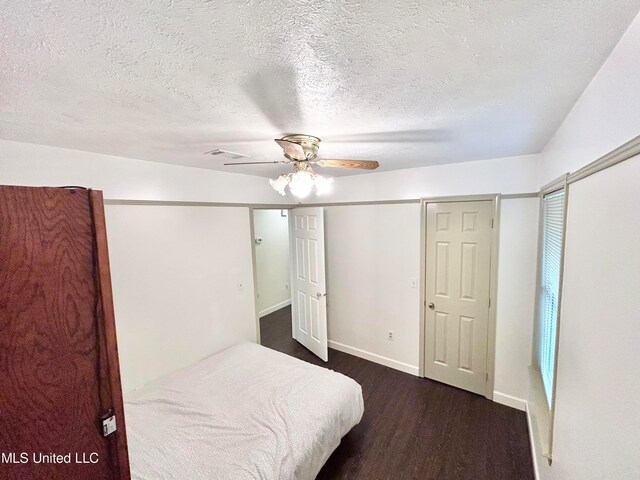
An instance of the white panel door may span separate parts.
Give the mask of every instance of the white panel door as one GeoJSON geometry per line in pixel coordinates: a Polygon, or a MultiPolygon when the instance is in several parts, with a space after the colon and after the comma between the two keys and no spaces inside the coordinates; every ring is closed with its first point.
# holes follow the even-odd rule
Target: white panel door
{"type": "Polygon", "coordinates": [[[325,361],[328,361],[326,289],[323,209],[318,207],[293,208],[290,218],[292,269],[292,321],[293,337],[312,352],[325,361]]]}
{"type": "Polygon", "coordinates": [[[469,202],[427,203],[426,301],[425,376],[429,378],[480,394],[485,394],[487,361],[487,343],[490,284],[491,243],[493,219],[493,201],[475,201],[469,202]]]}

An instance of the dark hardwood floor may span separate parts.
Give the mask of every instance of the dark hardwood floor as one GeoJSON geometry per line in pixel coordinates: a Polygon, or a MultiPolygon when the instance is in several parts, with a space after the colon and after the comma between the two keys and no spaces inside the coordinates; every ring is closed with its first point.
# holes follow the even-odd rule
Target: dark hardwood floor
{"type": "Polygon", "coordinates": [[[534,480],[526,418],[523,412],[489,401],[477,395],[427,379],[415,377],[330,348],[329,362],[324,363],[291,338],[291,311],[288,307],[261,318],[261,344],[300,359],[338,371],[354,379],[362,386],[365,410],[362,421],[347,434],[318,475],[317,479],[360,479],[507,480],[534,480]]]}

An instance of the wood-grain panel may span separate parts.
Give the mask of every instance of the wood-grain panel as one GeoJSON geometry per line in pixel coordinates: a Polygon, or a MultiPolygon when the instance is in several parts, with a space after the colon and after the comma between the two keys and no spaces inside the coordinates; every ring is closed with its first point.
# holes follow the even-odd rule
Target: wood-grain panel
{"type": "MultiPolygon", "coordinates": [[[[103,383],[103,403],[112,405],[111,399],[104,396],[116,390],[120,396],[119,378],[116,384],[109,386],[110,370],[107,366],[112,357],[104,347],[103,319],[96,320],[96,313],[105,311],[98,294],[94,257],[94,238],[91,211],[90,192],[79,189],[9,187],[1,186],[0,191],[0,373],[0,452],[28,453],[30,462],[16,464],[0,463],[0,479],[49,478],[80,479],[129,479],[126,451],[118,459],[118,438],[124,439],[125,432],[103,438],[99,418],[104,411],[100,401],[100,377],[103,383]],[[70,454],[70,463],[34,463],[40,454],[70,454]],[[98,463],[76,463],[91,458],[91,454],[97,454],[98,463]]],[[[110,311],[113,323],[111,304],[105,309],[110,311]]]]}
{"type": "Polygon", "coordinates": [[[118,428],[110,440],[111,453],[113,459],[114,470],[120,475],[114,477],[122,480],[130,478],[130,467],[129,463],[123,398],[122,394],[114,310],[109,260],[103,195],[101,191],[92,191],[95,237],[97,259],[97,271],[100,289],[100,303],[102,307],[103,322],[102,327],[104,331],[106,361],[108,369],[102,373],[107,375],[110,397],[110,405],[116,415],[118,428]]]}

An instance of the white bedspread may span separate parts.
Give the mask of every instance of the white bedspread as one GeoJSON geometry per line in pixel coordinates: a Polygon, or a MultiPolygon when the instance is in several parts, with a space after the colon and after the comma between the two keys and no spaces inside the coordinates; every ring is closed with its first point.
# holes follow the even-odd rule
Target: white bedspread
{"type": "Polygon", "coordinates": [[[348,377],[255,344],[245,343],[232,347],[125,396],[125,415],[132,475],[134,479],[154,480],[169,479],[313,479],[346,433],[360,421],[364,410],[361,387],[348,377]]]}

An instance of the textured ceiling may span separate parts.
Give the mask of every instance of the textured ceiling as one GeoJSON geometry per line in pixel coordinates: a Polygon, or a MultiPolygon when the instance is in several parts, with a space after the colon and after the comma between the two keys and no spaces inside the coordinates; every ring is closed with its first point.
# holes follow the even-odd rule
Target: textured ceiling
{"type": "MultiPolygon", "coordinates": [[[[140,0],[136,1],[92,0],[39,1],[1,0],[0,17],[0,138],[221,170],[224,159],[202,154],[217,147],[247,154],[254,160],[280,160],[281,150],[271,139],[284,133],[310,133],[323,138],[319,156],[379,160],[382,170],[527,154],[540,151],[612,49],[640,7],[640,0],[363,1],[326,0],[252,1],[140,0]]],[[[282,166],[234,167],[238,172],[273,176],[282,166]]]]}

